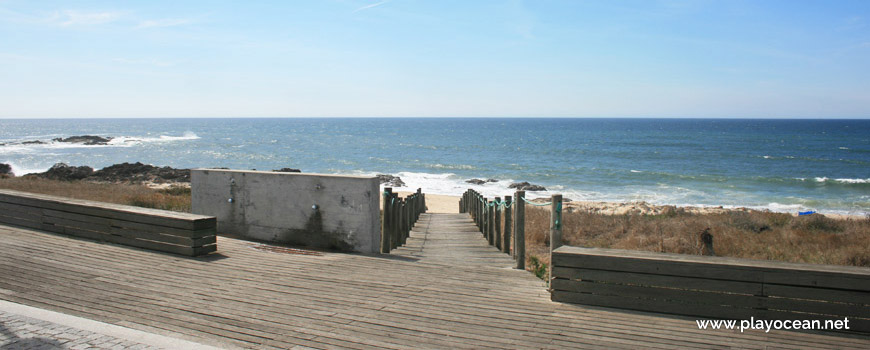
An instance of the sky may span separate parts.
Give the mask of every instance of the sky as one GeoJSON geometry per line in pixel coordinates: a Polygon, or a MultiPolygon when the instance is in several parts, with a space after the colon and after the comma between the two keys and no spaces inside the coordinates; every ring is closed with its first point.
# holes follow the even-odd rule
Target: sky
{"type": "Polygon", "coordinates": [[[713,118],[870,118],[870,1],[663,0],[533,1],[351,0],[269,1],[56,1],[0,0],[0,118],[207,117],[690,117],[713,118]]]}

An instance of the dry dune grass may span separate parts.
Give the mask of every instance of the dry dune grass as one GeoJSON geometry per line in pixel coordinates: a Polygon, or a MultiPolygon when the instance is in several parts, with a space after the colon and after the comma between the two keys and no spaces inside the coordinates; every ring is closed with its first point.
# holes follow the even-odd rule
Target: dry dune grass
{"type": "Polygon", "coordinates": [[[0,178],[0,188],[26,192],[46,194],[73,198],[152,208],[185,212],[190,212],[191,206],[190,189],[183,187],[172,187],[164,189],[154,189],[138,184],[117,184],[95,183],[80,181],[62,181],[50,180],[28,177],[16,177],[12,178],[0,178]]]}
{"type": "MultiPolygon", "coordinates": [[[[701,254],[700,234],[707,228],[713,237],[715,255],[720,256],[804,263],[863,266],[870,266],[870,218],[838,220],[819,215],[796,217],[788,214],[753,211],[737,211],[715,214],[696,214],[686,213],[678,211],[665,215],[613,215],[593,214],[580,211],[563,213],[563,243],[567,245],[623,249],[685,254],[701,254]]],[[[527,256],[534,256],[549,264],[549,210],[526,206],[526,226],[527,256]]]]}

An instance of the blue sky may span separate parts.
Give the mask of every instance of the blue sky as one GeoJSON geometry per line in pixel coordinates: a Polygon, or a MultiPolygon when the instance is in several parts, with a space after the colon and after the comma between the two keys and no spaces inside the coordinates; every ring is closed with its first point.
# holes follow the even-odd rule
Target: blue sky
{"type": "Polygon", "coordinates": [[[645,117],[870,118],[870,1],[475,1],[355,0],[333,1],[30,1],[0,0],[0,117],[297,117],[362,116],[385,117],[645,117]]]}

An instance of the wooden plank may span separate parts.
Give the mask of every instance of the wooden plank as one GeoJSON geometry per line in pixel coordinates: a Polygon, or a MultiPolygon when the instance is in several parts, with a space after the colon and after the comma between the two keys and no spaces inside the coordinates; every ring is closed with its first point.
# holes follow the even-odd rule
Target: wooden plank
{"type": "Polygon", "coordinates": [[[693,304],[699,308],[705,308],[709,306],[729,306],[749,308],[762,308],[766,306],[767,298],[749,295],[696,291],[672,288],[653,287],[645,286],[575,281],[563,279],[554,279],[551,283],[552,290],[626,297],[649,300],[648,303],[655,303],[662,300],[678,301],[682,303],[693,304]]]}
{"type": "Polygon", "coordinates": [[[760,314],[760,310],[723,306],[708,305],[700,307],[696,304],[689,304],[666,300],[657,300],[653,303],[648,300],[616,296],[579,293],[567,291],[552,291],[552,301],[605,307],[680,315],[686,315],[703,317],[733,319],[744,319],[760,314]]]}
{"type": "MultiPolygon", "coordinates": [[[[194,238],[182,237],[129,229],[120,227],[109,226],[109,224],[116,221],[108,219],[95,220],[95,222],[79,221],[82,220],[88,220],[88,217],[79,215],[71,216],[80,220],[73,220],[54,216],[46,215],[43,221],[45,223],[68,228],[75,228],[84,230],[134,239],[165,243],[190,247],[196,247],[216,243],[215,235],[198,238],[194,238]]],[[[74,232],[69,230],[64,230],[63,233],[70,232],[74,232]]],[[[102,237],[94,239],[105,240],[102,237]]]]}
{"type": "Polygon", "coordinates": [[[5,216],[22,218],[35,221],[40,219],[42,214],[39,209],[27,206],[12,204],[4,203],[0,203],[0,212],[5,216]]]}
{"type": "Polygon", "coordinates": [[[0,202],[8,203],[96,216],[179,228],[197,230],[215,227],[217,222],[213,217],[143,208],[114,204],[35,194],[6,190],[0,190],[0,202]]]}
{"type": "Polygon", "coordinates": [[[835,302],[849,303],[866,305],[870,304],[870,296],[867,292],[841,290],[826,288],[821,288],[794,286],[764,283],[762,295],[776,297],[780,297],[804,299],[815,300],[823,300],[835,302]]]}
{"type": "MultiPolygon", "coordinates": [[[[65,225],[64,223],[50,224],[45,224],[41,229],[53,232],[106,242],[159,251],[191,256],[206,254],[217,250],[215,244],[198,247],[184,246],[155,241],[119,236],[107,232],[95,230],[101,228],[97,225],[92,226],[91,229],[78,226],[75,221],[70,221],[74,225],[65,225]]],[[[64,220],[56,218],[53,220],[64,220]]]]}
{"type": "Polygon", "coordinates": [[[554,266],[554,277],[566,279],[616,283],[679,288],[694,290],[701,290],[756,295],[762,295],[766,285],[760,283],[687,277],[614,271],[599,270],[554,266]]]}
{"type": "Polygon", "coordinates": [[[558,266],[658,274],[691,277],[706,277],[729,280],[813,286],[822,286],[839,289],[870,291],[870,268],[843,266],[801,264],[745,259],[693,256],[685,255],[596,248],[585,248],[565,246],[554,252],[553,263],[558,266]]]}
{"type": "Polygon", "coordinates": [[[558,252],[554,252],[552,259],[553,266],[581,268],[601,270],[664,275],[700,278],[705,277],[713,279],[763,283],[762,271],[754,268],[721,264],[700,264],[692,262],[674,261],[659,259],[633,258],[629,253],[626,257],[612,256],[569,254],[558,252]]]}
{"type": "Polygon", "coordinates": [[[791,312],[802,312],[829,315],[840,316],[860,317],[861,318],[870,319],[870,306],[862,305],[838,303],[786,298],[765,298],[765,308],[791,312]]]}
{"type": "Polygon", "coordinates": [[[41,219],[37,221],[38,220],[31,220],[18,217],[4,215],[6,214],[0,211],[0,223],[8,224],[30,228],[36,229],[40,229],[42,227],[42,223],[41,219]]]}
{"type": "Polygon", "coordinates": [[[107,218],[89,215],[46,209],[41,210],[45,216],[55,217],[83,222],[94,223],[138,231],[190,238],[200,238],[208,236],[213,236],[217,233],[215,227],[198,230],[181,229],[172,227],[150,224],[146,224],[124,220],[107,218]]]}

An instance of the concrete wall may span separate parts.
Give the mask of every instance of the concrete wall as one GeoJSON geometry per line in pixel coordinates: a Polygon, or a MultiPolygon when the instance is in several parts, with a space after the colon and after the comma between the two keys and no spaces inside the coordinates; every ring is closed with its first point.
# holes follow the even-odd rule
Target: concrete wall
{"type": "Polygon", "coordinates": [[[379,209],[379,183],[377,178],[294,173],[208,169],[193,169],[191,173],[192,201],[192,213],[217,217],[217,234],[288,244],[369,253],[378,253],[380,240],[379,209]]]}

